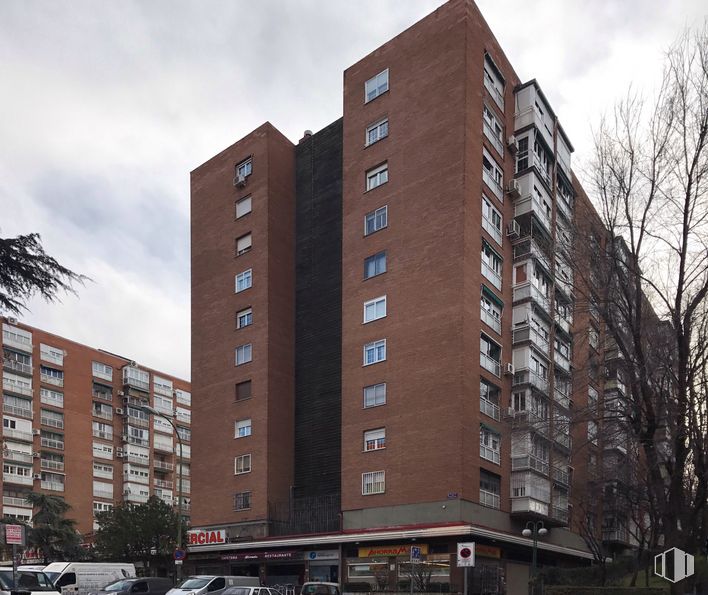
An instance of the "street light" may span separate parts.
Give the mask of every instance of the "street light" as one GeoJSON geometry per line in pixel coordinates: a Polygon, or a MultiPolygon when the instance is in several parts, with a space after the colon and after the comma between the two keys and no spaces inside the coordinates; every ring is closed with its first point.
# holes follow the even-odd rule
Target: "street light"
{"type": "MultiPolygon", "coordinates": [[[[178,517],[178,526],[176,540],[176,550],[182,550],[182,535],[183,531],[182,522],[182,497],[183,499],[182,468],[183,444],[177,428],[173,422],[168,416],[149,405],[132,405],[137,409],[149,414],[161,417],[167,421],[172,427],[175,433],[179,447],[178,478],[178,505],[177,509],[178,517]]],[[[181,562],[177,565],[178,560],[175,560],[175,570],[177,582],[181,582],[182,567],[181,562]]]]}
{"type": "Polygon", "coordinates": [[[526,528],[522,531],[522,535],[527,538],[533,537],[532,556],[532,565],[531,576],[529,582],[529,592],[533,594],[536,589],[537,557],[537,553],[538,537],[544,537],[548,532],[544,525],[543,521],[527,521],[526,528]]]}

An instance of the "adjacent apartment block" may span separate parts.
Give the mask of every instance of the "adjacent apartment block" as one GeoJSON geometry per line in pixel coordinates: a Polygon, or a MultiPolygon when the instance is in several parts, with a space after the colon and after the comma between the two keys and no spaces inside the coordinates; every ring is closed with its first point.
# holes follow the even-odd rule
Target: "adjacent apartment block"
{"type": "Polygon", "coordinates": [[[182,474],[182,507],[188,517],[191,505],[191,390],[188,382],[145,367],[118,355],[89,347],[7,318],[1,318],[3,358],[0,362],[3,402],[2,444],[3,448],[2,507],[4,516],[31,522],[32,508],[24,500],[30,491],[63,497],[71,507],[69,517],[77,521],[77,529],[87,537],[95,529],[94,513],[111,508],[117,502],[144,503],[153,494],[173,506],[179,502],[179,474],[182,474]],[[167,416],[175,425],[182,443],[181,458],[178,437],[167,420],[136,408],[146,405],[167,416]]]}
{"type": "Polygon", "coordinates": [[[573,517],[573,477],[574,406],[587,406],[588,384],[575,385],[575,373],[587,351],[574,352],[574,337],[587,335],[587,316],[576,319],[572,249],[576,200],[584,200],[571,169],[572,145],[538,82],[521,82],[472,0],[452,0],[344,71],[343,117],[314,135],[309,130],[295,146],[268,122],[192,171],[192,318],[193,388],[198,403],[193,430],[196,456],[194,525],[217,534],[210,543],[193,547],[188,563],[193,572],[260,575],[267,585],[321,579],[396,589],[410,581],[411,545],[418,545],[434,582],[460,588],[463,574],[456,566],[456,543],[477,542],[476,592],[525,592],[533,541],[521,535],[529,522],[541,522],[550,532],[538,542],[541,564],[575,564],[591,558],[573,517]]]}

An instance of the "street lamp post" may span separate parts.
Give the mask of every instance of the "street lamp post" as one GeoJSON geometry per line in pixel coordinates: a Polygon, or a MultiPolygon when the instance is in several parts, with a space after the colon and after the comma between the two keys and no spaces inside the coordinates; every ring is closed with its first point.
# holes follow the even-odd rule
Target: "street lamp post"
{"type": "MultiPolygon", "coordinates": [[[[177,428],[173,422],[168,416],[149,405],[135,405],[136,408],[146,413],[161,417],[167,421],[172,427],[175,433],[179,447],[179,461],[176,463],[178,467],[178,507],[177,505],[178,526],[176,540],[176,549],[182,550],[182,535],[183,531],[182,522],[183,517],[182,510],[183,487],[182,478],[182,467],[183,443],[177,428]]],[[[181,582],[182,566],[181,561],[175,560],[175,572],[177,583],[181,582]]]]}
{"type": "Polygon", "coordinates": [[[524,530],[522,531],[522,535],[527,538],[532,537],[533,539],[532,554],[532,561],[531,576],[529,582],[529,593],[533,595],[536,590],[537,558],[538,537],[544,537],[548,532],[544,525],[543,521],[528,521],[524,530]]]}

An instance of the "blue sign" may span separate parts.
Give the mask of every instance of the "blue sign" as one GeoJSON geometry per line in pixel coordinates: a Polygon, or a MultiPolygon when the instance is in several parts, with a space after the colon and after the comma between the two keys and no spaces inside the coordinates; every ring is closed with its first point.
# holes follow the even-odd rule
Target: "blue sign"
{"type": "Polygon", "coordinates": [[[186,557],[186,551],[182,549],[175,549],[173,554],[175,560],[184,560],[186,557]]]}

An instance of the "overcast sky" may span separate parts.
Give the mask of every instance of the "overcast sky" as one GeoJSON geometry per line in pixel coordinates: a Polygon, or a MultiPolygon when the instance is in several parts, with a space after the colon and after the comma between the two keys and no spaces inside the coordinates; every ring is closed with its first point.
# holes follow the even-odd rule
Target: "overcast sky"
{"type": "MultiPolygon", "coordinates": [[[[342,70],[443,3],[429,0],[1,0],[0,17],[0,236],[40,232],[46,249],[67,266],[94,279],[73,296],[65,296],[58,305],[34,300],[22,321],[78,341],[131,357],[138,362],[186,378],[190,378],[189,245],[189,171],[268,120],[296,143],[305,129],[318,130],[341,115],[342,70]]],[[[589,154],[591,127],[631,83],[650,95],[658,77],[663,52],[683,28],[703,21],[706,0],[479,0],[480,7],[521,79],[537,78],[575,147],[574,166],[577,170],[589,154]]]]}

